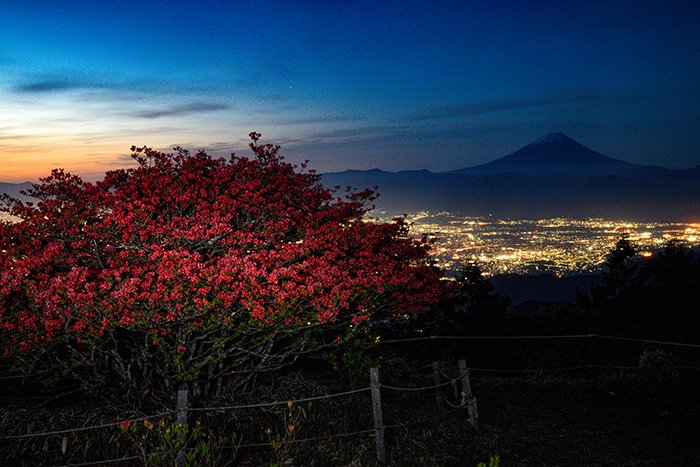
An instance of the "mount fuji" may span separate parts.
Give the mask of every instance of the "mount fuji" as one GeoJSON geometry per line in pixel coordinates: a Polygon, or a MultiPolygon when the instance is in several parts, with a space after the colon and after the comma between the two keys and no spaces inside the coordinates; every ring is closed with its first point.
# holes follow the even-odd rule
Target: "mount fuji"
{"type": "Polygon", "coordinates": [[[359,188],[378,186],[380,197],[376,202],[377,210],[391,215],[425,210],[437,212],[446,211],[468,216],[492,215],[507,218],[536,218],[566,216],[578,218],[601,217],[647,221],[700,221],[700,167],[687,170],[673,170],[661,167],[638,165],[603,155],[561,133],[549,133],[512,153],[488,163],[447,172],[436,173],[425,170],[390,172],[377,169],[348,171],[322,174],[323,183],[327,185],[351,186],[359,188]]]}
{"type": "Polygon", "coordinates": [[[622,175],[644,167],[609,157],[592,150],[562,133],[549,133],[513,153],[482,165],[453,171],[451,173],[479,175],[490,175],[506,173],[517,173],[527,175],[550,175],[559,174],[581,176],[593,176],[622,175]]]}

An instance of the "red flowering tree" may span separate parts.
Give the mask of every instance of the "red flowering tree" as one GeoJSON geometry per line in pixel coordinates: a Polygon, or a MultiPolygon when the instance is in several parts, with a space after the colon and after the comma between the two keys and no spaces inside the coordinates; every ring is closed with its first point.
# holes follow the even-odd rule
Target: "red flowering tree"
{"type": "Polygon", "coordinates": [[[369,190],[339,196],[319,184],[319,176],[283,161],[278,146],[258,144],[259,134],[251,132],[253,157],[214,158],[201,151],[193,155],[178,147],[172,155],[145,148],[131,148],[138,167],[108,172],[102,180],[93,184],[57,169],[28,193],[39,201],[33,204],[5,197],[5,205],[20,222],[0,222],[0,331],[6,354],[22,359],[26,368],[68,372],[94,388],[106,383],[139,394],[171,394],[174,388],[186,383],[201,396],[224,384],[239,386],[250,383],[256,374],[282,366],[316,347],[349,338],[370,318],[418,312],[448,293],[437,271],[426,264],[427,242],[406,237],[407,227],[400,219],[382,225],[362,220],[374,195],[369,190]]]}

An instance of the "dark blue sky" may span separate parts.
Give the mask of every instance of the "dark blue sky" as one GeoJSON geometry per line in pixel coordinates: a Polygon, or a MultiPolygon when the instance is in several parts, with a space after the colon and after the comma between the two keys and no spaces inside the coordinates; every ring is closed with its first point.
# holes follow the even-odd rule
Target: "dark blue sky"
{"type": "Polygon", "coordinates": [[[280,143],[291,161],[311,159],[311,166],[323,171],[364,168],[448,170],[485,162],[513,151],[548,132],[561,131],[599,152],[635,163],[688,167],[700,164],[700,5],[696,2],[382,2],[180,2],[22,1],[4,0],[0,6],[0,181],[37,178],[56,165],[89,176],[128,163],[128,148],[133,144],[167,149],[175,144],[222,154],[245,147],[247,132],[257,129],[266,141],[280,143]]]}

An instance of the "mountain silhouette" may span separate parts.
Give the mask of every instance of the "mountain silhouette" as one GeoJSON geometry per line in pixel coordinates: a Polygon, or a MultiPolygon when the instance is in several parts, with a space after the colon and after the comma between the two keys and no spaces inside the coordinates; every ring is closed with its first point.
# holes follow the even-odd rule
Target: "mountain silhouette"
{"type": "MultiPolygon", "coordinates": [[[[22,192],[32,188],[32,184],[28,182],[20,183],[9,183],[0,181],[0,194],[7,194],[15,198],[18,198],[24,201],[30,200],[30,198],[22,194],[22,192]]],[[[2,204],[0,202],[0,209],[2,208],[2,204]]]]}
{"type": "MultiPolygon", "coordinates": [[[[550,133],[511,154],[483,165],[447,172],[437,173],[426,170],[389,172],[377,169],[367,170],[348,170],[343,172],[322,174],[322,181],[326,186],[355,187],[359,189],[377,186],[380,196],[376,202],[377,210],[393,215],[427,210],[435,212],[450,211],[456,214],[482,216],[490,215],[507,218],[540,218],[562,216],[578,218],[600,217],[647,221],[700,221],[700,167],[686,170],[673,170],[661,167],[632,164],[606,156],[586,147],[561,133],[550,133]]],[[[0,192],[6,192],[16,196],[30,184],[0,184],[0,192]]]]}
{"type": "Polygon", "coordinates": [[[585,146],[562,133],[550,133],[510,154],[485,164],[453,171],[452,173],[467,175],[492,175],[510,173],[514,173],[526,175],[554,175],[597,176],[622,175],[643,169],[644,166],[629,163],[603,155],[585,146]]]}
{"type": "Polygon", "coordinates": [[[377,210],[393,215],[427,210],[435,212],[450,211],[456,214],[481,216],[488,215],[509,218],[540,218],[562,216],[578,218],[600,217],[646,221],[700,221],[700,167],[687,170],[673,170],[661,167],[632,164],[606,156],[590,149],[561,133],[550,133],[511,154],[483,165],[447,172],[437,173],[424,170],[389,172],[377,169],[348,171],[322,174],[323,183],[329,186],[352,186],[358,188],[378,186],[380,196],[376,202],[377,210]]]}

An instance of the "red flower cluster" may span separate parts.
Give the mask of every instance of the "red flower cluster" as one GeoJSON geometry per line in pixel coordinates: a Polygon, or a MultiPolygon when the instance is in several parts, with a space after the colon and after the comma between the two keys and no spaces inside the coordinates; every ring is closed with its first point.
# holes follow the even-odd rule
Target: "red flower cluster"
{"type": "Polygon", "coordinates": [[[385,224],[365,222],[363,216],[375,195],[369,190],[340,196],[320,185],[318,175],[284,162],[277,146],[257,144],[260,134],[251,134],[254,157],[214,158],[201,151],[193,155],[179,148],[171,155],[145,148],[131,148],[138,167],[108,172],[103,180],[92,184],[58,169],[30,191],[39,200],[34,206],[6,198],[11,214],[22,219],[18,223],[0,222],[0,332],[8,350],[41,346],[56,338],[95,337],[113,328],[142,329],[159,338],[175,325],[201,330],[219,326],[239,329],[245,325],[303,325],[307,323],[362,323],[379,311],[393,313],[418,312],[447,293],[438,272],[424,263],[428,243],[407,237],[407,227],[401,219],[385,224]]]}

